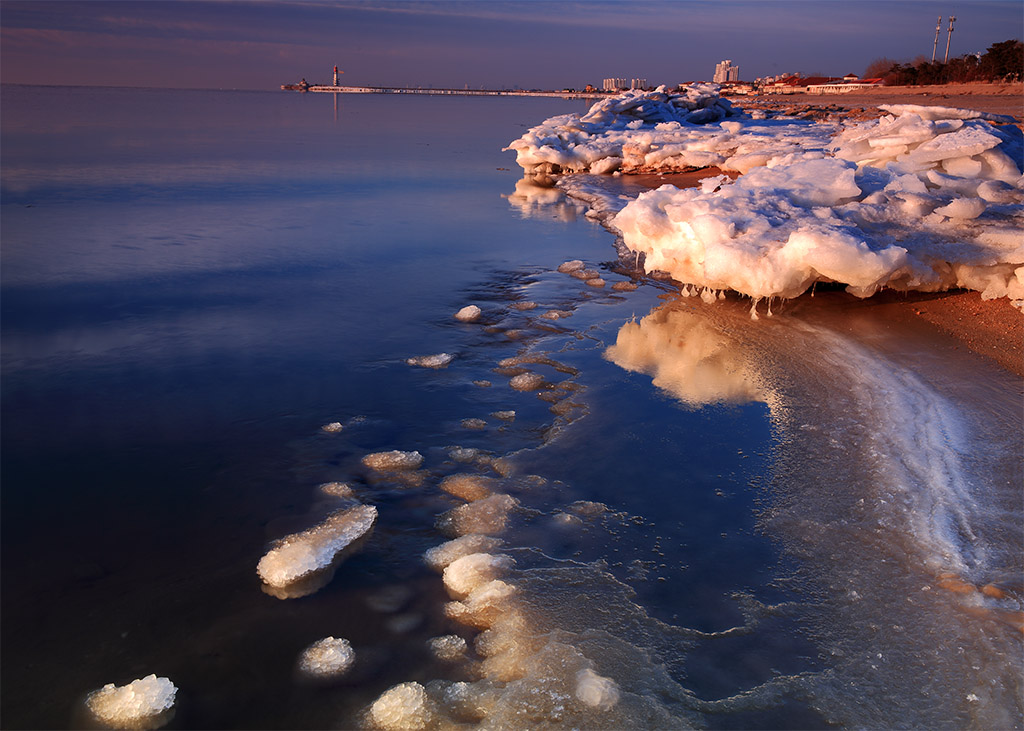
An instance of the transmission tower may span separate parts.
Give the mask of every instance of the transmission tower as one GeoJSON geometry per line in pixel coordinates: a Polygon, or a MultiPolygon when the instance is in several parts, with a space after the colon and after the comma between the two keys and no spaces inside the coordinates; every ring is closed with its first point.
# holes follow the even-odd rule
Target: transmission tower
{"type": "Polygon", "coordinates": [[[939,16],[937,22],[934,41],[933,46],[933,52],[931,60],[933,64],[934,63],[937,50],[937,45],[940,33],[941,27],[942,16],[939,16]]]}
{"type": "Polygon", "coordinates": [[[946,51],[945,53],[944,64],[948,62],[948,57],[951,38],[952,33],[954,29],[954,22],[957,18],[954,16],[950,16],[949,21],[947,40],[946,51]]]}

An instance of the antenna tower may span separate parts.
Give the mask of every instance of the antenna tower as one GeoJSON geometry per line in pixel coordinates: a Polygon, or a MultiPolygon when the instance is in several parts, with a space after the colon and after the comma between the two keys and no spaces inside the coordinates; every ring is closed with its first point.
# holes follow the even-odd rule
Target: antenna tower
{"type": "Polygon", "coordinates": [[[931,60],[933,64],[934,63],[937,50],[937,45],[940,33],[941,27],[942,16],[939,16],[938,19],[935,32],[935,36],[933,46],[933,52],[931,60]]]}
{"type": "Polygon", "coordinates": [[[944,64],[948,62],[948,58],[951,36],[954,29],[954,22],[957,18],[954,16],[950,16],[949,21],[947,40],[946,51],[945,53],[944,64]]]}

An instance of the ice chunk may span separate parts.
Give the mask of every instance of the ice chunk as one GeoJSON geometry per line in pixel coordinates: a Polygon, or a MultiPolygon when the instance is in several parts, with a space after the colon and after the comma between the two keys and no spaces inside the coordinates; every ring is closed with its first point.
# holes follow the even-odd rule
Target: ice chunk
{"type": "Polygon", "coordinates": [[[321,428],[324,432],[331,433],[336,433],[342,431],[344,427],[340,422],[332,422],[322,426],[321,428]]]}
{"type": "Polygon", "coordinates": [[[461,427],[470,430],[482,430],[486,429],[487,425],[486,421],[478,418],[467,418],[460,421],[461,427]]]}
{"type": "Polygon", "coordinates": [[[485,553],[475,553],[461,557],[450,564],[444,569],[443,580],[446,587],[453,598],[462,599],[484,584],[497,578],[514,565],[515,561],[508,556],[485,553]]]}
{"type": "Polygon", "coordinates": [[[534,309],[538,306],[537,303],[530,301],[522,301],[518,302],[515,302],[509,305],[510,308],[520,311],[528,311],[534,309]]]}
{"type": "Polygon", "coordinates": [[[457,474],[446,477],[440,484],[440,489],[450,494],[470,502],[486,498],[493,494],[497,481],[493,478],[471,474],[457,474]]]}
{"type": "Polygon", "coordinates": [[[513,410],[505,410],[499,411],[492,412],[492,416],[498,419],[505,421],[514,421],[516,417],[516,412],[513,410]]]}
{"type": "Polygon", "coordinates": [[[448,618],[463,624],[483,629],[489,628],[509,610],[509,600],[517,591],[516,587],[501,580],[494,580],[477,587],[464,601],[453,601],[445,605],[445,614],[448,618]]]}
{"type": "Polygon", "coordinates": [[[597,288],[604,287],[606,283],[604,280],[599,277],[594,278],[590,278],[586,280],[586,285],[597,288]]]}
{"type": "Polygon", "coordinates": [[[467,305],[454,314],[454,318],[462,322],[476,322],[480,317],[482,313],[481,309],[475,305],[467,305]]]}
{"type": "Polygon", "coordinates": [[[349,484],[342,482],[330,482],[321,484],[319,488],[322,493],[330,496],[345,499],[349,499],[354,498],[354,493],[352,488],[349,484]]]}
{"type": "Polygon", "coordinates": [[[423,463],[423,456],[417,451],[408,452],[396,450],[368,454],[362,458],[363,465],[371,469],[382,472],[417,470],[423,463]]]}
{"type": "Polygon", "coordinates": [[[455,355],[447,353],[441,353],[432,355],[411,357],[406,360],[407,364],[415,366],[437,369],[447,367],[454,359],[455,355]]]}
{"type": "Polygon", "coordinates": [[[276,542],[275,547],[262,557],[257,566],[257,573],[266,585],[276,588],[285,588],[315,573],[331,568],[337,559],[358,540],[369,534],[377,517],[376,507],[360,505],[349,509],[333,513],[323,522],[305,531],[290,535],[276,542]]]}
{"type": "Polygon", "coordinates": [[[509,384],[513,389],[521,391],[530,391],[537,390],[543,387],[545,383],[543,376],[535,373],[527,372],[515,376],[510,380],[509,384]]]}
{"type": "Polygon", "coordinates": [[[461,557],[476,553],[486,553],[494,550],[500,546],[502,542],[500,539],[478,534],[469,534],[452,540],[428,550],[424,555],[425,562],[433,569],[440,572],[453,562],[461,557]]]}
{"type": "Polygon", "coordinates": [[[107,684],[100,689],[89,693],[85,700],[86,706],[97,721],[111,728],[120,729],[156,729],[170,721],[173,713],[177,689],[169,679],[152,674],[122,686],[107,684]]]}
{"type": "Polygon", "coordinates": [[[303,651],[299,660],[299,668],[302,673],[308,676],[320,679],[339,677],[347,672],[355,661],[355,653],[348,640],[329,636],[315,642],[303,651]]]}
{"type": "Polygon", "coordinates": [[[979,217],[985,211],[986,207],[984,200],[976,198],[956,198],[947,205],[935,209],[934,212],[947,217],[957,219],[974,219],[979,217]]]}
{"type": "Polygon", "coordinates": [[[379,697],[370,707],[369,718],[376,727],[385,731],[418,731],[428,728],[435,719],[437,712],[433,702],[428,696],[424,687],[417,682],[408,682],[394,686],[379,697]]]}
{"type": "Polygon", "coordinates": [[[467,648],[467,644],[465,639],[456,635],[446,635],[429,639],[428,645],[435,658],[443,662],[456,662],[465,658],[467,648]]]}
{"type": "Polygon", "coordinates": [[[585,705],[604,711],[609,711],[619,702],[620,693],[617,685],[611,678],[603,677],[588,668],[577,672],[575,695],[585,705]]]}
{"type": "Polygon", "coordinates": [[[579,260],[571,260],[565,262],[558,266],[557,270],[562,273],[570,273],[584,269],[585,265],[583,261],[579,260]]]}
{"type": "Polygon", "coordinates": [[[475,533],[489,535],[499,533],[505,529],[509,514],[518,504],[517,499],[505,494],[496,494],[489,497],[459,506],[441,515],[437,521],[438,528],[447,535],[460,536],[475,533]]]}

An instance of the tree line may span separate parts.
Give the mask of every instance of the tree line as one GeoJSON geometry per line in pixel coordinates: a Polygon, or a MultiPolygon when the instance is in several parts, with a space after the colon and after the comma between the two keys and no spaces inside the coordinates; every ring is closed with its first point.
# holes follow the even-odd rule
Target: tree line
{"type": "Polygon", "coordinates": [[[946,63],[930,60],[921,55],[908,64],[880,57],[868,65],[864,78],[882,78],[885,85],[926,85],[983,81],[1017,81],[1024,77],[1024,43],[1018,40],[1009,40],[991,45],[985,54],[969,54],[951,59],[946,63]]]}

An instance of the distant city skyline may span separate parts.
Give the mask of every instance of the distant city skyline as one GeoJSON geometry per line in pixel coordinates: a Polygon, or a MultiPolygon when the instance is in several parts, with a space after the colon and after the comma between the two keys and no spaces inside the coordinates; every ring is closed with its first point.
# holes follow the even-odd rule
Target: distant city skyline
{"type": "Polygon", "coordinates": [[[163,1],[131,2],[96,0],[85,2],[4,0],[0,8],[0,76],[5,83],[266,89],[302,79],[328,83],[335,63],[343,70],[342,84],[493,88],[582,88],[607,78],[646,79],[653,85],[712,79],[716,64],[727,57],[742,70],[741,80],[792,72],[838,76],[863,73],[869,62],[881,57],[906,61],[932,55],[936,17],[958,16],[949,57],[983,51],[999,41],[1022,38],[1024,7],[1019,0],[984,0],[950,3],[910,0],[844,2],[840,0],[658,0],[569,2],[460,0],[363,2],[274,1],[256,2],[163,1]]]}

